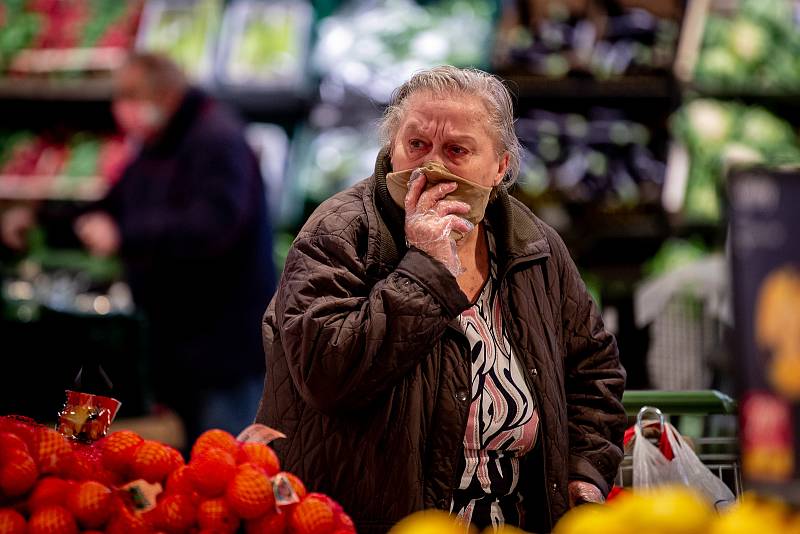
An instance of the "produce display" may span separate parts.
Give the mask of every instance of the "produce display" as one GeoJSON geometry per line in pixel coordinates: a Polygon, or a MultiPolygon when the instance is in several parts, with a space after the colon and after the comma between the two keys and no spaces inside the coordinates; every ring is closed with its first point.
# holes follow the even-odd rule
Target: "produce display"
{"type": "Polygon", "coordinates": [[[619,110],[599,109],[586,116],[575,114],[561,114],[540,110],[533,110],[517,121],[517,134],[527,150],[522,166],[519,180],[520,188],[526,194],[533,197],[554,191],[570,202],[601,202],[611,205],[632,205],[655,202],[659,198],[666,165],[654,155],[650,147],[650,132],[646,126],[628,119],[619,110]]]}
{"type": "Polygon", "coordinates": [[[302,223],[305,216],[302,209],[307,205],[316,206],[334,194],[369,176],[374,171],[375,159],[380,149],[380,144],[370,122],[361,124],[323,128],[306,127],[297,133],[293,142],[292,153],[284,192],[282,210],[278,215],[282,226],[290,226],[302,223]]]}
{"type": "Polygon", "coordinates": [[[161,52],[167,54],[195,79],[205,82],[211,79],[213,66],[213,56],[222,16],[222,0],[200,0],[196,1],[178,0],[149,0],[145,6],[136,42],[137,48],[161,52]]]}
{"type": "Polygon", "coordinates": [[[42,56],[35,56],[24,52],[35,50],[101,48],[130,48],[133,44],[142,3],[141,1],[121,2],[114,0],[8,0],[0,4],[0,68],[18,71],[40,70],[37,65],[42,56]]]}
{"type": "Polygon", "coordinates": [[[723,188],[725,175],[731,166],[761,163],[777,165],[800,162],[800,145],[791,125],[764,108],[710,99],[697,99],[687,103],[673,117],[672,130],[675,137],[687,147],[691,162],[684,206],[684,217],[691,222],[718,223],[722,214],[720,192],[723,188]]]}
{"type": "Polygon", "coordinates": [[[122,267],[118,258],[93,256],[86,250],[56,248],[48,244],[46,228],[36,227],[28,233],[28,248],[23,256],[0,266],[0,276],[2,283],[0,290],[0,301],[4,317],[10,321],[28,322],[36,320],[40,317],[43,308],[65,313],[81,315],[131,315],[135,310],[130,289],[122,280],[122,267]]]}
{"type": "Polygon", "coordinates": [[[320,22],[313,60],[316,69],[327,83],[361,92],[378,102],[387,102],[393,90],[418,70],[442,64],[485,67],[489,64],[488,52],[493,34],[494,2],[483,0],[444,0],[423,6],[412,0],[392,0],[385,2],[362,1],[343,4],[343,8],[320,22]]]}
{"type": "Polygon", "coordinates": [[[740,0],[735,11],[714,10],[709,14],[694,75],[696,84],[706,90],[729,92],[752,92],[791,93],[800,89],[800,37],[793,3],[786,0],[740,0]]]}
{"type": "Polygon", "coordinates": [[[664,242],[664,243],[656,254],[643,266],[643,270],[646,275],[654,278],[666,274],[686,265],[688,265],[708,256],[709,250],[703,243],[696,240],[689,240],[672,238],[664,242]]]}
{"type": "Polygon", "coordinates": [[[512,17],[513,23],[501,27],[495,57],[495,67],[503,69],[515,68],[546,77],[559,77],[571,74],[589,75],[601,79],[626,75],[664,73],[669,71],[673,63],[679,31],[680,7],[674,2],[660,2],[656,12],[637,6],[624,9],[624,1],[614,9],[607,9],[605,2],[531,2],[528,18],[512,17]]]}
{"type": "Polygon", "coordinates": [[[313,16],[312,6],[306,1],[296,1],[289,2],[273,2],[241,1],[231,4],[225,11],[217,57],[219,78],[226,84],[266,89],[283,86],[293,86],[301,83],[305,74],[307,52],[313,16]]]}
{"type": "MultiPolygon", "coordinates": [[[[458,522],[446,512],[435,510],[430,510],[413,514],[400,522],[388,532],[391,534],[477,534],[477,529],[473,528],[467,528],[462,524],[458,522]]],[[[525,534],[522,530],[508,526],[504,526],[495,530],[492,528],[487,528],[482,534],[525,534]]]]}
{"type": "Polygon", "coordinates": [[[41,198],[59,197],[100,198],[108,186],[118,179],[130,155],[130,150],[121,137],[113,135],[102,136],[83,132],[63,135],[51,132],[37,133],[26,131],[0,133],[0,197],[41,198]]]}
{"type": "Polygon", "coordinates": [[[249,534],[355,534],[353,522],[337,503],[325,495],[310,492],[296,476],[282,471],[277,456],[266,444],[254,442],[240,442],[222,430],[209,430],[194,442],[188,463],[176,449],[128,431],[115,432],[91,444],[70,440],[54,430],[18,418],[4,417],[0,419],[0,533],[68,534],[91,530],[112,533],[198,532],[235,533],[241,528],[249,534]]]}
{"type": "Polygon", "coordinates": [[[649,492],[624,492],[604,505],[587,505],[575,508],[565,515],[555,527],[553,534],[582,534],[596,532],[611,534],[632,534],[642,532],[657,534],[741,534],[758,532],[763,534],[794,533],[800,531],[800,516],[790,510],[788,506],[778,501],[761,499],[747,493],[739,502],[721,511],[715,511],[713,506],[686,487],[666,487],[649,492]]]}
{"type": "MultiPolygon", "coordinates": [[[[756,532],[766,534],[792,534],[800,532],[800,516],[780,501],[768,500],[747,494],[737,503],[724,510],[716,511],[712,506],[690,489],[683,487],[665,487],[661,489],[645,492],[635,492],[623,491],[603,505],[589,504],[574,508],[559,521],[553,530],[553,534],[637,534],[646,532],[652,534],[752,534],[756,532]]],[[[427,511],[412,515],[399,523],[391,530],[391,534],[478,534],[476,529],[467,529],[446,513],[437,511],[427,511]]],[[[498,530],[486,529],[483,534],[495,532],[502,534],[525,534],[521,529],[507,526],[498,530]]]]}

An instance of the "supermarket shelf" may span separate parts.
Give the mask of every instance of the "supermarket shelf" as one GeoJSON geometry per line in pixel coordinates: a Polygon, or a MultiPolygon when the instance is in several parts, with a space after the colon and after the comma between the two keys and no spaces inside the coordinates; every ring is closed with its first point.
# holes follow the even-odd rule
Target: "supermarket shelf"
{"type": "Polygon", "coordinates": [[[232,107],[251,120],[279,121],[280,119],[297,120],[306,116],[311,108],[313,98],[311,90],[291,90],[287,89],[270,91],[246,90],[239,90],[223,87],[208,90],[221,101],[232,107]]]}
{"type": "Polygon", "coordinates": [[[105,101],[110,99],[112,94],[112,80],[107,76],[93,78],[58,79],[36,78],[0,78],[0,99],[37,100],[79,101],[105,101]]]}
{"type": "Polygon", "coordinates": [[[21,177],[13,176],[0,176],[0,199],[4,200],[27,201],[52,200],[79,201],[89,202],[101,199],[108,190],[108,186],[102,177],[76,178],[72,177],[30,176],[21,177]],[[67,183],[71,181],[80,183],[67,183]]]}
{"type": "Polygon", "coordinates": [[[110,72],[123,64],[128,54],[128,49],[117,47],[96,47],[94,48],[61,48],[25,49],[18,52],[11,63],[10,70],[14,72],[36,74],[49,74],[57,72],[110,72]]]}
{"type": "MultiPolygon", "coordinates": [[[[108,76],[93,77],[52,79],[42,77],[0,78],[0,100],[27,101],[34,103],[38,101],[69,102],[108,102],[112,98],[113,90],[112,79],[108,76]]],[[[313,92],[309,89],[302,91],[291,90],[275,91],[238,91],[221,87],[206,88],[209,92],[236,109],[246,116],[256,118],[286,117],[291,118],[299,118],[309,112],[313,98],[313,92]]]]}
{"type": "Polygon", "coordinates": [[[684,94],[688,99],[692,97],[701,98],[710,98],[725,101],[734,101],[746,105],[764,107],[794,125],[800,124],[800,90],[758,90],[754,89],[747,91],[721,87],[707,87],[687,85],[684,90],[684,94]]]}
{"type": "Polygon", "coordinates": [[[510,89],[517,94],[519,98],[532,99],[604,99],[619,98],[672,100],[676,95],[676,85],[672,78],[665,76],[625,76],[617,79],[601,80],[590,78],[548,78],[536,75],[516,72],[499,72],[498,74],[509,82],[510,89]]]}
{"type": "Polygon", "coordinates": [[[712,86],[693,83],[689,82],[682,85],[682,90],[687,94],[694,94],[700,96],[722,99],[735,99],[747,101],[769,100],[782,101],[796,106],[800,104],[800,88],[784,90],[780,89],[761,89],[754,87],[749,88],[735,87],[727,85],[716,85],[712,86]]]}

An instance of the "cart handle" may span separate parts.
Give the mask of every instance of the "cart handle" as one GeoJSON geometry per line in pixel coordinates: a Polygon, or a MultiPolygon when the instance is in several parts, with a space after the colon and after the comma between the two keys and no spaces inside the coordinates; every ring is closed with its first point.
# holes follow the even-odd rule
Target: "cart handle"
{"type": "Polygon", "coordinates": [[[737,406],[735,400],[729,396],[716,390],[680,391],[646,390],[629,390],[624,392],[622,402],[628,415],[637,415],[643,406],[656,406],[666,414],[673,415],[698,415],[721,414],[735,414],[737,406]]]}

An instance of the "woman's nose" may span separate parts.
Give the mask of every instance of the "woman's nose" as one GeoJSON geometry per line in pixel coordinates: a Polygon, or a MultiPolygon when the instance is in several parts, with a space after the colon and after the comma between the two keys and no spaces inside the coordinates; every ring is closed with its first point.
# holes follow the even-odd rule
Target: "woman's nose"
{"type": "Polygon", "coordinates": [[[430,153],[428,159],[427,157],[426,163],[437,163],[444,166],[445,162],[442,154],[437,150],[435,150],[430,153]]]}

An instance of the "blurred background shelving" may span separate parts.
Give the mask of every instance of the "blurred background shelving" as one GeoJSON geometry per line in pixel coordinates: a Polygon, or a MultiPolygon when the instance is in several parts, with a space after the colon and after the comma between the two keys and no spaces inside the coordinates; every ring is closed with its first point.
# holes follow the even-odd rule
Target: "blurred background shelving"
{"type": "MultiPolygon", "coordinates": [[[[92,200],[113,184],[127,147],[116,135],[110,108],[112,70],[132,48],[166,51],[190,72],[195,82],[236,109],[249,124],[249,136],[261,158],[277,232],[275,255],[279,265],[303,219],[325,198],[371,173],[378,146],[374,127],[393,89],[417,69],[443,63],[487,69],[504,78],[515,95],[518,133],[527,151],[515,194],[562,234],[617,337],[632,388],[666,387],[672,384],[647,363],[660,356],[651,351],[670,344],[653,336],[676,335],[637,320],[636,293],[647,281],[723,250],[725,242],[724,175],[729,166],[749,162],[800,162],[800,77],[800,32],[797,27],[797,3],[791,0],[380,0],[132,0],[4,0],[0,10],[0,209],[19,201],[61,203],[92,200]]],[[[54,326],[19,305],[28,296],[40,309],[51,309],[45,298],[34,297],[43,277],[63,276],[73,294],[110,297],[111,280],[88,282],[78,269],[49,267],[31,272],[31,261],[0,250],[4,302],[3,351],[12,354],[54,351],[53,344],[29,330],[50,331],[54,326]]],[[[135,314],[99,312],[90,304],[83,310],[58,310],[63,314],[114,316],[123,338],[147,352],[139,341],[147,328],[135,314]]],[[[704,326],[695,349],[707,368],[708,336],[719,343],[719,332],[704,326]]],[[[58,229],[45,228],[40,255],[70,244],[58,242],[58,229]]],[[[700,383],[687,384],[696,389],[712,386],[713,371],[700,383]]]]}

